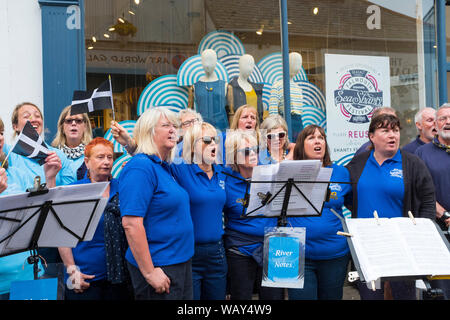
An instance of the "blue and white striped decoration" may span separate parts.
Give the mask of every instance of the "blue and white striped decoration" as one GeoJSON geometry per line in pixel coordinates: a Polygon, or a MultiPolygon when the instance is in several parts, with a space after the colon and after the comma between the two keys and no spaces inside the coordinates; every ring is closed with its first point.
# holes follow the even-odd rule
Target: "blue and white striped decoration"
{"type": "Polygon", "coordinates": [[[133,157],[128,154],[123,154],[123,155],[115,160],[113,166],[112,170],[112,174],[113,178],[118,178],[123,166],[125,162],[129,161],[129,160],[133,157]]]}
{"type": "Polygon", "coordinates": [[[303,105],[302,108],[302,123],[304,128],[308,125],[314,124],[319,126],[325,129],[326,131],[326,116],[325,112],[315,106],[307,105],[303,105]]]}
{"type": "Polygon", "coordinates": [[[241,55],[245,54],[245,49],[240,39],[233,34],[226,31],[218,30],[209,33],[202,38],[199,45],[198,49],[198,53],[200,56],[202,52],[207,49],[211,49],[215,51],[218,58],[228,55],[241,55]]]}
{"type": "MultiPolygon", "coordinates": [[[[271,92],[272,85],[269,83],[264,83],[262,94],[263,110],[265,111],[269,111],[269,104],[270,100],[271,92]]],[[[262,121],[262,119],[259,120],[262,121]]]]}
{"type": "Polygon", "coordinates": [[[324,112],[325,114],[326,110],[326,106],[325,97],[319,88],[310,82],[306,81],[296,81],[296,83],[300,86],[302,90],[303,100],[304,104],[308,105],[312,105],[318,108],[324,112]]]}
{"type": "Polygon", "coordinates": [[[188,88],[177,86],[177,76],[172,74],[159,77],[148,84],[142,92],[139,98],[137,106],[137,114],[140,116],[146,109],[158,106],[167,106],[176,111],[187,108],[188,104],[188,88]]]}
{"type": "MultiPolygon", "coordinates": [[[[239,61],[241,56],[239,55],[228,55],[220,58],[218,59],[222,62],[226,69],[230,80],[234,77],[238,77],[240,72],[239,69],[239,61]]],[[[263,83],[264,79],[262,74],[256,64],[255,66],[252,73],[249,77],[248,79],[250,82],[257,83],[263,83]]]]}
{"type": "MultiPolygon", "coordinates": [[[[104,136],[105,139],[110,141],[113,143],[114,147],[114,152],[123,153],[127,153],[124,147],[117,142],[112,135],[111,129],[112,128],[108,129],[104,136]]],[[[136,122],[135,120],[125,120],[127,121],[122,121],[118,123],[125,129],[131,137],[132,135],[133,137],[133,133],[136,122]]]]}
{"type": "Polygon", "coordinates": [[[354,157],[355,153],[350,153],[352,154],[348,154],[339,159],[333,162],[335,163],[335,164],[343,166],[347,165],[352,159],[354,157]]]}
{"type": "MultiPolygon", "coordinates": [[[[185,60],[178,70],[177,77],[177,86],[190,86],[196,83],[201,77],[205,75],[200,55],[195,55],[185,60]]],[[[228,84],[229,80],[227,71],[225,67],[218,58],[214,71],[218,79],[226,81],[228,84]]]]}
{"type": "MultiPolygon", "coordinates": [[[[278,52],[267,55],[257,63],[257,65],[262,73],[264,78],[264,82],[270,83],[272,84],[279,80],[283,80],[283,73],[282,54],[278,52]]],[[[302,79],[307,80],[307,76],[305,71],[302,66],[299,72],[293,79],[302,79]]]]}

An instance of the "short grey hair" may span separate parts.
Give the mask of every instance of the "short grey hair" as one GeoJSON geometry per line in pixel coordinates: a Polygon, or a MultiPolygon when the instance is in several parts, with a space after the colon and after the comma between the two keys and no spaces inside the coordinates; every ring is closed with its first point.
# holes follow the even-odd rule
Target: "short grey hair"
{"type": "Polygon", "coordinates": [[[178,115],[180,122],[184,115],[192,115],[198,118],[200,120],[198,121],[203,121],[202,115],[194,110],[189,108],[187,108],[179,111],[178,115]]]}
{"type": "Polygon", "coordinates": [[[289,145],[289,141],[287,133],[288,133],[288,129],[287,124],[284,118],[278,114],[272,114],[274,115],[269,115],[263,122],[260,127],[260,130],[264,132],[265,129],[265,134],[271,133],[269,132],[280,127],[284,129],[286,133],[286,138],[285,143],[283,147],[285,149],[287,149],[289,145]]]}
{"type": "MultiPolygon", "coordinates": [[[[425,107],[425,108],[420,109],[415,115],[414,119],[415,123],[421,122],[422,120],[422,116],[424,111],[429,109],[434,111],[435,114],[436,112],[437,111],[433,108],[429,107],[425,107]]],[[[450,103],[449,106],[450,108],[450,103]]]]}

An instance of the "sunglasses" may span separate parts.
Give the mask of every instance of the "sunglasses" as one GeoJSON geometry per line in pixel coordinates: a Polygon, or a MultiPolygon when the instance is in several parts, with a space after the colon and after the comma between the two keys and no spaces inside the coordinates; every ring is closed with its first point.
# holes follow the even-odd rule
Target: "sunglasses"
{"type": "Polygon", "coordinates": [[[239,149],[236,151],[245,155],[243,156],[248,156],[252,153],[250,152],[258,153],[259,149],[258,146],[254,146],[252,147],[247,147],[240,149],[239,149]]]}
{"type": "Polygon", "coordinates": [[[219,137],[217,136],[204,136],[200,138],[195,141],[202,140],[202,142],[208,145],[213,141],[217,144],[219,140],[219,137]]]}
{"type": "Polygon", "coordinates": [[[267,134],[267,137],[269,140],[278,138],[279,139],[285,138],[286,134],[286,132],[280,132],[276,133],[273,133],[267,134]]]}
{"type": "Polygon", "coordinates": [[[84,119],[65,119],[64,122],[65,124],[69,125],[73,123],[75,121],[76,124],[79,125],[82,123],[84,123],[84,119]]]}

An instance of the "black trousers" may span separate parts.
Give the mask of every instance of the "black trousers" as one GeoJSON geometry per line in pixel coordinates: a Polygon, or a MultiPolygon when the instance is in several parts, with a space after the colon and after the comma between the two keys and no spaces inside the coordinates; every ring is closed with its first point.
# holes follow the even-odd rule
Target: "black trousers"
{"type": "Polygon", "coordinates": [[[171,283],[170,286],[170,293],[156,293],[155,289],[147,282],[138,268],[128,262],[127,262],[129,271],[131,278],[134,291],[135,300],[193,300],[192,270],[191,259],[186,262],[174,265],[164,266],[160,267],[169,278],[171,283]]]}

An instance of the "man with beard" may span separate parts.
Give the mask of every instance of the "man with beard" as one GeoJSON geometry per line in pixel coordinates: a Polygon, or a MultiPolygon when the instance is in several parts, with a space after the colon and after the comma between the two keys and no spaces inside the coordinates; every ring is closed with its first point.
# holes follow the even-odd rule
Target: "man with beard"
{"type": "Polygon", "coordinates": [[[415,116],[415,124],[419,134],[416,139],[406,145],[401,150],[406,151],[414,154],[417,148],[423,145],[432,141],[437,132],[435,126],[435,120],[436,110],[432,108],[428,107],[419,110],[415,116]]]}
{"type": "MultiPolygon", "coordinates": [[[[417,149],[415,153],[418,156],[424,161],[430,172],[435,186],[436,198],[436,219],[443,229],[448,229],[450,222],[450,198],[448,195],[450,184],[450,103],[444,103],[438,110],[436,114],[436,125],[437,135],[433,138],[432,143],[425,144],[417,149]]],[[[450,280],[433,280],[431,285],[442,289],[446,299],[450,299],[450,280]]]]}

